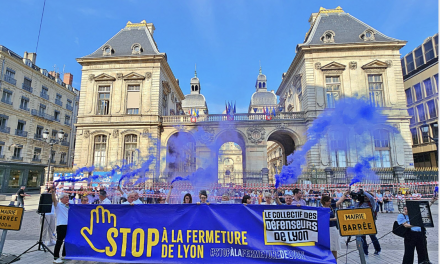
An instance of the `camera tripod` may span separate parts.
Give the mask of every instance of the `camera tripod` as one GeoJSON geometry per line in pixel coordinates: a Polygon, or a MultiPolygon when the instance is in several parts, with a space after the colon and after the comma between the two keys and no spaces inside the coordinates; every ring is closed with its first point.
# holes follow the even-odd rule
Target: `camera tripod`
{"type": "Polygon", "coordinates": [[[41,213],[42,217],[43,217],[42,220],[41,224],[39,240],[33,245],[25,251],[16,257],[16,258],[9,262],[10,263],[11,263],[19,259],[20,259],[21,256],[27,253],[33,252],[35,251],[39,251],[43,250],[44,252],[48,251],[50,254],[54,255],[54,253],[43,243],[42,238],[43,232],[43,228],[45,221],[45,213],[41,213]],[[38,249],[32,251],[30,250],[36,246],[37,246],[38,244],[38,249]]]}

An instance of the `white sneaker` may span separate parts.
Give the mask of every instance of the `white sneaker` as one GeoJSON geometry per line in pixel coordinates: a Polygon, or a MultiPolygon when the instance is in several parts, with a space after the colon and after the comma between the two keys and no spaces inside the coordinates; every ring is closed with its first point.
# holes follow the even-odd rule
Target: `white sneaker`
{"type": "Polygon", "coordinates": [[[61,259],[64,260],[65,260],[65,256],[61,256],[61,259]]]}
{"type": "Polygon", "coordinates": [[[56,264],[60,264],[65,263],[63,262],[65,261],[60,258],[57,259],[52,262],[56,264]]]}
{"type": "Polygon", "coordinates": [[[45,242],[46,246],[52,246],[56,244],[56,242],[52,240],[53,241],[48,241],[46,244],[45,242]]]}

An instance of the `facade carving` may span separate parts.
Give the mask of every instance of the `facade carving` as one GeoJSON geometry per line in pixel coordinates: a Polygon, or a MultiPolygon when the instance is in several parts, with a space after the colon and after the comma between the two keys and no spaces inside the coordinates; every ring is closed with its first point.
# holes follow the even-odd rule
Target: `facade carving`
{"type": "Polygon", "coordinates": [[[247,131],[248,140],[252,143],[257,144],[261,143],[264,140],[265,136],[265,130],[263,127],[259,126],[255,126],[248,128],[247,131]]]}
{"type": "Polygon", "coordinates": [[[352,70],[356,70],[357,68],[357,62],[355,61],[351,61],[350,64],[350,69],[352,70]]]}

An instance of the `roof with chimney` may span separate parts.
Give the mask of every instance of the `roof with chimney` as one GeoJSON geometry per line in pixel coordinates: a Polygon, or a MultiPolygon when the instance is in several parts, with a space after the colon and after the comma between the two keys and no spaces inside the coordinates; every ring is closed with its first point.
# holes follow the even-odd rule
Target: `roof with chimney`
{"type": "Polygon", "coordinates": [[[129,21],[124,28],[120,30],[120,31],[94,52],[89,55],[82,57],[85,58],[115,57],[128,56],[151,55],[163,54],[159,52],[159,51],[153,37],[154,29],[154,25],[143,20],[141,23],[133,23],[129,21]]]}
{"type": "Polygon", "coordinates": [[[313,13],[310,20],[312,23],[310,30],[307,32],[305,40],[303,44],[299,44],[299,46],[308,45],[325,45],[353,43],[368,43],[398,41],[403,41],[389,37],[363,22],[349,14],[344,12],[340,6],[335,9],[326,9],[321,7],[319,13],[313,13]]]}

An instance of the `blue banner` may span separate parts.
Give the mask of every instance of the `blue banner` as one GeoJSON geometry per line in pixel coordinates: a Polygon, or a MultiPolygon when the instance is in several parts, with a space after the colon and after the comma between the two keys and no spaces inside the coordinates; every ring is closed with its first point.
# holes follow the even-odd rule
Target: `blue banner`
{"type": "Polygon", "coordinates": [[[325,208],[288,206],[207,204],[171,205],[164,204],[157,205],[70,205],[67,235],[65,240],[67,259],[125,263],[208,263],[225,263],[229,262],[252,263],[256,262],[285,263],[336,263],[330,250],[329,225],[330,210],[325,208]]]}

